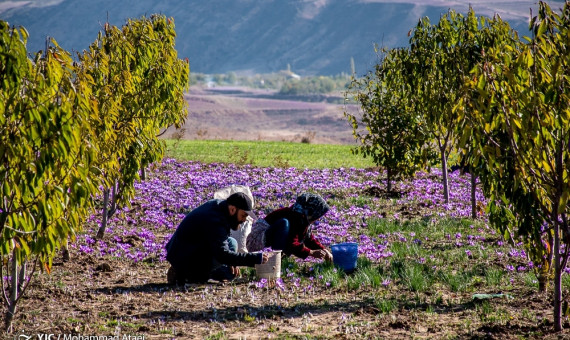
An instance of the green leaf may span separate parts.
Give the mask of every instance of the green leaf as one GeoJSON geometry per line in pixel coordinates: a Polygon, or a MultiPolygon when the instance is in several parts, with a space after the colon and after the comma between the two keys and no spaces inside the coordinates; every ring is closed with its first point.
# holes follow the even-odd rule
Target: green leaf
{"type": "Polygon", "coordinates": [[[538,29],[537,34],[538,37],[542,36],[546,31],[547,28],[547,24],[546,20],[543,20],[539,25],[538,29]]]}

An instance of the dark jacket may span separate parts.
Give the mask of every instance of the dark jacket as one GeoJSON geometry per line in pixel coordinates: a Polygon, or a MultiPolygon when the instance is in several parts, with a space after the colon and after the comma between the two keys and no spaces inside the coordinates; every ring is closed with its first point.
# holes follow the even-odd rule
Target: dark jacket
{"type": "Polygon", "coordinates": [[[228,206],[225,200],[214,199],[209,201],[193,210],[182,220],[166,246],[167,254],[166,258],[176,270],[177,275],[181,275],[192,282],[203,282],[207,281],[214,266],[214,260],[222,264],[233,266],[253,266],[262,262],[262,253],[239,253],[228,250],[228,241],[232,219],[228,211],[228,206]]]}
{"type": "Polygon", "coordinates": [[[293,211],[291,207],[286,207],[274,211],[268,214],[264,219],[271,225],[278,220],[284,218],[289,221],[289,233],[286,247],[283,251],[287,256],[292,254],[303,259],[307,258],[310,254],[310,250],[324,249],[324,247],[309,231],[309,224],[306,218],[300,213],[293,211]]]}

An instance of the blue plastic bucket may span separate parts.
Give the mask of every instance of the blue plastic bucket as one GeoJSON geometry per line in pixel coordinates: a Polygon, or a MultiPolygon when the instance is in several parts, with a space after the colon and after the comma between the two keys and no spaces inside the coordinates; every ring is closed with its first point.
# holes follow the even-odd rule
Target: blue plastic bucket
{"type": "Polygon", "coordinates": [[[333,263],[341,268],[346,272],[351,272],[355,270],[357,265],[358,251],[358,243],[341,243],[331,245],[331,249],[333,257],[333,263]]]}

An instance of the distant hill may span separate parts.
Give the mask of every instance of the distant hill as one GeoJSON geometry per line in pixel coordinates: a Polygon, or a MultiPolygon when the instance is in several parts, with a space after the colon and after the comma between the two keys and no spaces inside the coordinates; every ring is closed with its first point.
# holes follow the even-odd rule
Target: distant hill
{"type": "MultiPolygon", "coordinates": [[[[192,72],[215,74],[230,71],[256,73],[268,73],[286,69],[288,65],[296,73],[302,75],[332,75],[351,72],[351,58],[353,58],[357,74],[363,74],[378,61],[374,51],[374,44],[390,47],[406,46],[408,42],[407,32],[416,25],[420,17],[427,16],[435,23],[447,8],[440,6],[415,5],[401,1],[397,3],[355,0],[211,0],[205,1],[183,0],[32,0],[28,1],[0,1],[0,19],[8,21],[12,25],[24,26],[30,34],[28,51],[37,51],[44,48],[46,35],[53,36],[64,49],[78,51],[85,49],[95,38],[103,23],[108,20],[111,24],[121,26],[127,19],[158,13],[174,18],[177,32],[177,49],[181,58],[189,58],[192,72]]],[[[512,27],[526,34],[528,19],[514,16],[510,21],[512,27]]],[[[431,2],[435,4],[445,3],[441,1],[431,2]]],[[[522,1],[513,1],[520,6],[522,1]]]]}

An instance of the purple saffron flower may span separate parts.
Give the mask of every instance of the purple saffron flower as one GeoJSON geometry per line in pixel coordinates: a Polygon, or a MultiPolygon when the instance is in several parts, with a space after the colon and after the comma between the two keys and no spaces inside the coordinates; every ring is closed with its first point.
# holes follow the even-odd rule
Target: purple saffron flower
{"type": "Polygon", "coordinates": [[[267,287],[268,280],[265,278],[261,278],[260,281],[255,283],[255,284],[258,289],[262,289],[267,287]]]}
{"type": "Polygon", "coordinates": [[[93,252],[93,249],[91,247],[84,245],[80,245],[79,248],[81,252],[88,254],[93,252]]]}
{"type": "Polygon", "coordinates": [[[300,287],[300,278],[294,278],[293,281],[293,285],[298,288],[300,287]]]}
{"type": "Polygon", "coordinates": [[[286,287],[282,279],[281,278],[277,278],[275,282],[277,287],[281,290],[283,291],[287,288],[286,287]]]}

